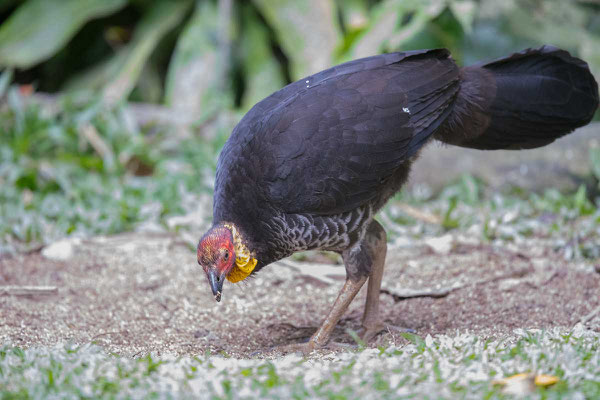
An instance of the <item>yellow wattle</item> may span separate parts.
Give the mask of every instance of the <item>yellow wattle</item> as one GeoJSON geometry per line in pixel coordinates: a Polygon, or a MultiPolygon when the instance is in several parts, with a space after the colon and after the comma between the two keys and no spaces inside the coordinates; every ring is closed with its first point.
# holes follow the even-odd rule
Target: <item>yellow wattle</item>
{"type": "Polygon", "coordinates": [[[233,283],[239,282],[249,276],[255,267],[257,263],[256,259],[249,256],[245,256],[247,257],[236,258],[235,266],[227,276],[228,280],[233,283]]]}
{"type": "Polygon", "coordinates": [[[235,225],[231,223],[227,223],[223,224],[232,232],[236,257],[235,264],[233,268],[227,276],[228,280],[233,283],[239,282],[249,276],[254,269],[257,263],[256,259],[252,257],[250,252],[243,243],[235,225]]]}

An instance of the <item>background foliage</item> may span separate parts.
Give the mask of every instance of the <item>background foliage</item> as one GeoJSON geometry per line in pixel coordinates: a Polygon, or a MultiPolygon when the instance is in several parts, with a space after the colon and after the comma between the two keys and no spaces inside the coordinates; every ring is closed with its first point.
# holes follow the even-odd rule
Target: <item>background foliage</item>
{"type": "MultiPolygon", "coordinates": [[[[437,47],[448,47],[459,64],[469,64],[546,43],[562,47],[587,60],[595,74],[600,79],[600,5],[595,1],[488,0],[38,0],[0,0],[0,229],[0,252],[31,248],[67,235],[85,236],[140,228],[178,227],[171,218],[193,212],[210,197],[216,154],[238,119],[256,102],[286,84],[337,63],[382,52],[437,47]]],[[[459,226],[452,216],[457,200],[440,212],[446,215],[446,228],[459,226]]],[[[590,158],[599,177],[600,158],[595,152],[590,158]]]]}
{"type": "Polygon", "coordinates": [[[111,102],[126,99],[169,104],[199,115],[220,96],[228,100],[230,106],[246,109],[282,85],[340,62],[383,52],[447,46],[460,64],[504,55],[509,52],[546,43],[565,48],[587,60],[598,77],[600,70],[600,5],[594,1],[490,0],[346,0],[222,0],[218,2],[209,0],[4,0],[0,5],[0,67],[15,71],[15,81],[45,92],[92,90],[99,92],[111,102]]]}

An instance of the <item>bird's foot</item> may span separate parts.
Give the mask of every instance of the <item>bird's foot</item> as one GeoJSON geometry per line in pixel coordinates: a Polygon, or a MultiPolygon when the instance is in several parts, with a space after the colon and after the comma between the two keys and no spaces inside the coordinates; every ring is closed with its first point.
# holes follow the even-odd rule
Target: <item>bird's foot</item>
{"type": "Polygon", "coordinates": [[[302,343],[296,343],[279,346],[275,346],[274,351],[285,353],[301,353],[306,356],[316,350],[346,350],[354,348],[351,344],[342,343],[331,340],[325,344],[319,344],[314,341],[310,340],[308,342],[302,343]]]}
{"type": "Polygon", "coordinates": [[[314,342],[310,341],[309,342],[299,343],[295,343],[283,345],[275,346],[271,348],[271,351],[284,354],[293,353],[302,353],[303,355],[307,355],[314,351],[318,347],[314,342]]]}
{"type": "Polygon", "coordinates": [[[316,350],[348,350],[356,347],[350,344],[331,341],[325,344],[319,344],[312,340],[301,343],[295,343],[272,346],[272,347],[252,353],[253,356],[263,355],[275,353],[280,354],[300,353],[305,356],[306,356],[316,350]]]}
{"type": "Polygon", "coordinates": [[[404,332],[414,333],[414,329],[386,324],[382,322],[378,322],[374,324],[364,325],[357,332],[359,337],[363,342],[367,343],[381,333],[386,332],[393,334],[406,333],[404,332]]]}

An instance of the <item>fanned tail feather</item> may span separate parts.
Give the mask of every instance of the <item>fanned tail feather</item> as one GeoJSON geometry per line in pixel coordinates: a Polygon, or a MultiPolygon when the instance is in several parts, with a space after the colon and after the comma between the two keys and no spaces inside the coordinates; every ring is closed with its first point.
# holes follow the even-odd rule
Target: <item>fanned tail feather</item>
{"type": "Polygon", "coordinates": [[[523,149],[541,147],[589,123],[598,107],[598,86],[586,63],[563,50],[550,46],[544,46],[538,49],[529,49],[488,63],[461,68],[461,87],[453,107],[452,113],[435,135],[436,139],[454,145],[485,150],[502,149],[523,149]]]}

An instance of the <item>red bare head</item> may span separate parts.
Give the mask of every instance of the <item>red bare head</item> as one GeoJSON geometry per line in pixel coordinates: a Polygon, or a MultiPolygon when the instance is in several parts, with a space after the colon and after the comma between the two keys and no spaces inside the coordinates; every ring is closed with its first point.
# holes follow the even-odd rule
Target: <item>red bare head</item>
{"type": "Polygon", "coordinates": [[[197,249],[197,258],[198,262],[206,274],[213,293],[217,301],[220,301],[223,283],[226,277],[234,267],[236,257],[233,240],[233,235],[230,229],[223,225],[219,224],[212,227],[200,240],[197,249]]]}

